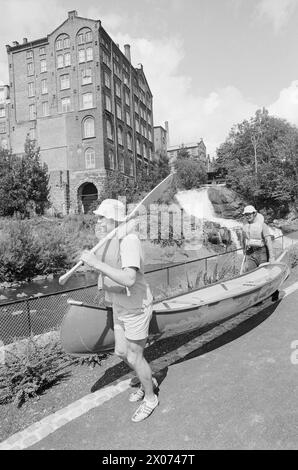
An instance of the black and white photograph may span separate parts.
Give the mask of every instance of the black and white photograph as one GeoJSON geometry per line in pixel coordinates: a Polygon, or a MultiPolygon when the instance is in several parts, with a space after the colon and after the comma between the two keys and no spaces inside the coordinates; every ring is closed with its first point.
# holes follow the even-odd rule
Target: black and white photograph
{"type": "Polygon", "coordinates": [[[0,0],[1,16],[0,41],[0,450],[92,451],[93,462],[100,465],[199,465],[201,451],[298,450],[298,29],[298,0],[125,0],[0,0]]]}

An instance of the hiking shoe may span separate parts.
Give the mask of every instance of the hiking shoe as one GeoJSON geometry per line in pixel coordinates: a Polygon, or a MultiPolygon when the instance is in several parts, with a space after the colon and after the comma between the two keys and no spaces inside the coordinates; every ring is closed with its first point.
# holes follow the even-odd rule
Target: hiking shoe
{"type": "Polygon", "coordinates": [[[158,405],[159,403],[158,398],[155,394],[155,401],[151,402],[144,400],[140,405],[135,412],[132,417],[132,421],[135,422],[139,422],[145,419],[151,415],[151,414],[158,405]]]}
{"type": "MultiPolygon", "coordinates": [[[[131,402],[135,402],[143,400],[145,394],[142,384],[136,391],[131,393],[129,397],[129,401],[131,402]]],[[[155,377],[152,377],[153,386],[153,390],[154,390],[158,388],[158,383],[155,377]]]]}

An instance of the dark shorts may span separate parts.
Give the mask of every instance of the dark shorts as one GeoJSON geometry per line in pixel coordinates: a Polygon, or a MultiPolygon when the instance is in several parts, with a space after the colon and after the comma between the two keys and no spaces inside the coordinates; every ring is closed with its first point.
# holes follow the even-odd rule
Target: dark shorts
{"type": "Polygon", "coordinates": [[[264,247],[256,248],[254,249],[250,248],[246,250],[246,256],[244,268],[244,272],[247,272],[257,268],[260,264],[268,262],[268,254],[267,249],[264,245],[264,247]]]}

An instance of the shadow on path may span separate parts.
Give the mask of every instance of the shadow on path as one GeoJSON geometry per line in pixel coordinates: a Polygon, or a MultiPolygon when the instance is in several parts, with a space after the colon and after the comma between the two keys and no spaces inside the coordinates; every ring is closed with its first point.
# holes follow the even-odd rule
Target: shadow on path
{"type": "MultiPolygon", "coordinates": [[[[217,323],[195,330],[189,332],[166,338],[160,339],[149,345],[145,350],[145,355],[159,384],[162,382],[167,374],[168,367],[207,353],[224,345],[238,338],[252,330],[272,315],[279,304],[281,300],[273,303],[270,297],[260,305],[253,307],[217,323]]],[[[120,381],[133,376],[133,371],[123,362],[121,362],[107,369],[91,388],[91,392],[95,392],[103,387],[120,381]]],[[[138,381],[135,380],[133,386],[139,385],[138,381]]]]}

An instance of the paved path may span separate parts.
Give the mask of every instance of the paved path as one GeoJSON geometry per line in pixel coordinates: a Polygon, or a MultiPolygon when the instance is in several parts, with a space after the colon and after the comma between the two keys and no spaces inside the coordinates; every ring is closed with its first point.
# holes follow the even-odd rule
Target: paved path
{"type": "MultiPolygon", "coordinates": [[[[102,389],[84,398],[83,402],[70,405],[58,427],[52,426],[52,433],[48,435],[50,422],[44,424],[44,438],[37,442],[28,435],[25,447],[33,449],[100,449],[107,450],[204,449],[298,449],[298,291],[288,288],[287,295],[278,303],[272,304],[230,331],[223,326],[217,338],[208,343],[202,335],[181,347],[169,358],[164,357],[164,365],[159,361],[160,404],[151,417],[140,424],[129,421],[136,406],[128,402],[128,379],[124,380],[107,389],[102,389]],[[71,415],[72,421],[66,418],[71,415]]],[[[15,435],[15,442],[6,443],[7,448],[23,448],[15,435]]]]}

